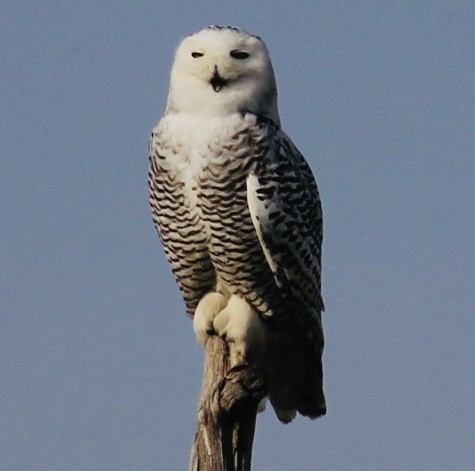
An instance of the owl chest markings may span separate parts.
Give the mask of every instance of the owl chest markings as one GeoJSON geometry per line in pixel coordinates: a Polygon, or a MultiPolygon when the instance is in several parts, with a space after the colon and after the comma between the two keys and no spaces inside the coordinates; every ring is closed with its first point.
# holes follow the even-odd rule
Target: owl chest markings
{"type": "Polygon", "coordinates": [[[163,146],[179,150],[168,154],[167,163],[167,171],[176,183],[176,189],[180,194],[192,221],[201,227],[205,237],[201,239],[205,245],[218,279],[229,291],[243,294],[262,311],[269,311],[258,294],[274,283],[272,274],[266,262],[251,219],[247,203],[246,180],[248,175],[265,165],[268,156],[269,144],[266,127],[256,123],[256,116],[248,114],[237,114],[209,122],[204,125],[197,119],[178,119],[175,115],[164,127],[161,135],[163,146]]]}
{"type": "Polygon", "coordinates": [[[245,181],[248,174],[253,169],[255,158],[252,154],[255,146],[250,146],[248,141],[252,140],[249,119],[237,113],[227,117],[208,119],[204,125],[202,118],[182,113],[168,117],[162,128],[162,140],[170,149],[180,149],[168,157],[168,171],[179,186],[189,211],[205,225],[209,235],[215,228],[212,220],[223,221],[226,214],[235,222],[240,213],[247,210],[245,195],[245,181]]]}

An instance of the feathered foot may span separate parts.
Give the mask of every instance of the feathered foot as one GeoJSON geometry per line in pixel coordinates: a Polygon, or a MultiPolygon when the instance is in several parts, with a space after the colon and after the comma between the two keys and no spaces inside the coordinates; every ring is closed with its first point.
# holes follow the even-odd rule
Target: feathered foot
{"type": "Polygon", "coordinates": [[[210,292],[203,297],[198,304],[193,317],[193,328],[197,337],[199,342],[204,346],[209,335],[212,335],[216,333],[213,326],[213,322],[216,316],[226,305],[226,299],[223,294],[216,292],[210,292]]]}
{"type": "Polygon", "coordinates": [[[249,363],[254,365],[258,365],[264,352],[266,343],[266,332],[265,327],[258,315],[244,299],[237,295],[232,295],[225,308],[220,311],[215,317],[213,323],[213,327],[217,334],[226,339],[230,349],[231,357],[231,365],[235,365],[243,363],[249,363]]]}

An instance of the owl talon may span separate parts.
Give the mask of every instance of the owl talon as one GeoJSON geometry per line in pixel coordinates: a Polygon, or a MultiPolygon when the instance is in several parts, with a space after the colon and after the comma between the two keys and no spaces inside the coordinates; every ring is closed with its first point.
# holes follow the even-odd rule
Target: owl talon
{"type": "Polygon", "coordinates": [[[230,349],[232,366],[243,363],[248,362],[256,363],[262,356],[265,343],[265,328],[257,313],[254,312],[249,304],[241,296],[232,295],[226,307],[222,310],[214,317],[213,324],[215,332],[226,340],[230,349]]]}
{"type": "Polygon", "coordinates": [[[205,295],[198,304],[193,317],[193,328],[200,344],[204,346],[208,337],[216,333],[213,326],[213,322],[216,316],[226,305],[226,298],[220,293],[216,292],[212,292],[205,295]]]}

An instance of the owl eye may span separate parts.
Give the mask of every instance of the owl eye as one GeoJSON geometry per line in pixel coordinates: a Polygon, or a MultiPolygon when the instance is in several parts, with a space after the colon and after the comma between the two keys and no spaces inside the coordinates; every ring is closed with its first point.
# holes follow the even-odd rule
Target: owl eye
{"type": "Polygon", "coordinates": [[[199,58],[203,56],[204,54],[201,52],[192,52],[191,55],[193,58],[199,58]]]}
{"type": "Polygon", "coordinates": [[[244,51],[237,50],[234,50],[230,51],[230,56],[235,59],[242,60],[243,60],[248,58],[250,54],[244,51]]]}

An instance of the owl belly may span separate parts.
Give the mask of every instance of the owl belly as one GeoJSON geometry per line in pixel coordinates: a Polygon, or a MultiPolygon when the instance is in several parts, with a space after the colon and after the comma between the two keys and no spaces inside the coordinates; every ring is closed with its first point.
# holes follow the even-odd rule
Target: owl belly
{"type": "MultiPolygon", "coordinates": [[[[267,129],[265,125],[257,125],[255,115],[235,113],[228,117],[211,119],[205,125],[197,121],[191,120],[186,121],[187,130],[185,134],[187,138],[181,153],[174,155],[168,160],[173,172],[181,182],[191,220],[195,220],[203,230],[209,256],[215,272],[217,288],[231,294],[239,294],[262,315],[271,315],[282,302],[272,272],[267,262],[251,219],[248,207],[246,182],[247,176],[261,166],[268,153],[267,129]]],[[[180,124],[183,133],[183,119],[180,124]]]]}

